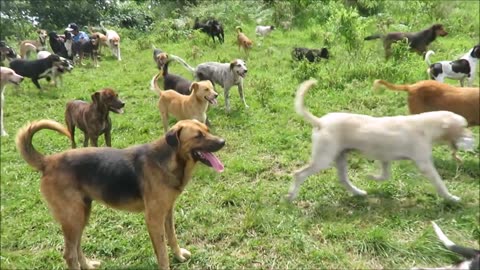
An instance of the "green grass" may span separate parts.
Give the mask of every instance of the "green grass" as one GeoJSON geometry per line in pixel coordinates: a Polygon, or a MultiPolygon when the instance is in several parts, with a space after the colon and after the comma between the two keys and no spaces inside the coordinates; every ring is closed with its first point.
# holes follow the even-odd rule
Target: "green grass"
{"type": "MultiPolygon", "coordinates": [[[[357,153],[349,156],[349,175],[353,182],[370,193],[366,198],[353,197],[338,183],[335,169],[329,169],[309,178],[302,186],[297,200],[292,204],[282,200],[292,180],[291,173],[309,161],[311,142],[311,126],[293,111],[294,93],[303,76],[310,73],[320,82],[306,97],[307,107],[317,115],[338,111],[345,111],[379,116],[407,114],[405,93],[388,91],[374,94],[371,88],[374,79],[384,79],[397,83],[412,83],[426,78],[426,64],[415,54],[404,55],[402,59],[385,62],[381,43],[377,40],[363,43],[363,47],[350,55],[340,41],[330,45],[332,58],[315,66],[292,63],[290,53],[292,46],[321,47],[323,30],[321,24],[289,31],[278,30],[262,41],[254,35],[254,24],[243,24],[243,31],[256,42],[247,61],[249,72],[245,81],[245,92],[249,109],[244,108],[234,87],[231,92],[231,114],[225,113],[223,95],[219,95],[219,106],[209,108],[208,116],[213,126],[212,132],[226,138],[227,146],[217,154],[225,165],[225,171],[219,174],[199,164],[192,180],[176,204],[176,227],[180,245],[192,251],[192,259],[180,264],[171,256],[172,269],[277,269],[322,268],[327,269],[408,268],[414,266],[437,266],[450,263],[456,258],[444,249],[436,238],[428,221],[435,220],[453,241],[478,248],[479,232],[479,150],[459,153],[464,161],[457,176],[455,163],[447,146],[437,146],[434,151],[434,163],[451,193],[461,197],[463,202],[454,205],[444,202],[411,162],[401,161],[393,163],[391,180],[381,183],[366,180],[366,175],[377,169],[376,164],[357,153]]],[[[120,148],[152,141],[164,134],[156,104],[158,96],[149,89],[149,81],[157,71],[151,55],[150,43],[185,59],[193,66],[206,61],[228,61],[245,56],[236,48],[233,25],[226,26],[226,42],[222,45],[212,45],[209,39],[202,35],[173,42],[151,35],[146,39],[132,40],[126,37],[122,41],[122,62],[117,62],[105,49],[100,68],[78,67],[64,77],[64,87],[55,88],[42,81],[45,91],[40,93],[28,79],[19,88],[8,87],[5,96],[5,126],[10,136],[1,138],[1,269],[63,269],[63,238],[59,227],[50,214],[39,192],[40,174],[32,170],[17,153],[14,142],[16,131],[29,121],[46,118],[62,122],[66,101],[73,99],[89,100],[93,92],[104,87],[116,88],[126,104],[125,115],[111,115],[113,123],[112,146],[120,148]]],[[[105,269],[137,269],[156,268],[156,262],[142,214],[125,213],[94,204],[91,218],[83,237],[83,248],[87,256],[101,260],[105,269]]],[[[433,61],[457,58],[478,42],[478,15],[469,11],[478,9],[477,2],[458,2],[451,12],[477,24],[473,30],[456,28],[446,37],[437,39],[430,47],[436,51],[433,61]]],[[[33,145],[43,153],[55,153],[69,149],[70,144],[66,138],[49,131],[42,131],[35,136],[33,145]]],[[[375,33],[376,16],[366,19],[365,33],[375,33]]],[[[169,72],[191,78],[184,68],[173,63],[169,72]]],[[[415,30],[431,24],[428,17],[416,23],[415,30]]],[[[478,142],[478,127],[472,129],[478,142]]],[[[80,144],[83,137],[78,131],[77,140],[80,144]]],[[[478,75],[474,85],[479,85],[478,75]]]]}

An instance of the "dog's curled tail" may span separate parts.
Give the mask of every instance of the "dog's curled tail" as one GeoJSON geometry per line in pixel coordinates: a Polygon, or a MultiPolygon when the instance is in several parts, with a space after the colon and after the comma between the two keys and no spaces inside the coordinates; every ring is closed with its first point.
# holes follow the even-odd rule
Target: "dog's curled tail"
{"type": "Polygon", "coordinates": [[[162,77],[162,73],[160,71],[159,73],[155,75],[152,79],[150,83],[150,89],[154,92],[158,93],[159,95],[161,92],[161,90],[158,85],[158,80],[161,75],[162,77]]]}
{"type": "Polygon", "coordinates": [[[380,38],[384,37],[383,36],[382,34],[373,34],[375,35],[368,36],[363,39],[366,40],[372,40],[380,38]]]}
{"type": "Polygon", "coordinates": [[[56,131],[70,138],[71,136],[68,130],[61,124],[55,121],[51,120],[44,119],[27,124],[18,131],[16,138],[16,143],[17,149],[28,164],[34,168],[38,170],[43,171],[45,166],[44,159],[45,161],[45,156],[37,151],[32,144],[32,139],[34,134],[40,130],[44,129],[48,129],[56,131]]]}
{"type": "Polygon", "coordinates": [[[239,26],[238,26],[234,29],[236,29],[237,33],[239,33],[243,32],[242,28],[239,26]]]}
{"type": "Polygon", "coordinates": [[[431,55],[435,54],[434,51],[430,50],[425,54],[425,61],[428,66],[432,65],[431,64],[431,63],[430,59],[429,59],[431,55]]]}
{"type": "Polygon", "coordinates": [[[378,91],[382,85],[392,90],[407,91],[407,92],[410,90],[409,85],[396,85],[383,80],[378,80],[378,79],[374,81],[373,87],[374,91],[378,91]]]}
{"type": "Polygon", "coordinates": [[[479,255],[480,251],[472,248],[463,247],[457,245],[448,238],[434,221],[431,221],[432,225],[436,234],[439,239],[444,245],[446,248],[454,252],[463,256],[468,259],[474,258],[474,257],[479,255]]]}
{"type": "Polygon", "coordinates": [[[311,124],[315,126],[319,126],[320,124],[317,117],[312,114],[305,108],[304,103],[304,97],[307,92],[311,87],[317,83],[317,81],[313,79],[305,81],[298,87],[298,88],[296,93],[294,106],[297,113],[298,114],[304,117],[306,121],[310,122],[311,124]]]}

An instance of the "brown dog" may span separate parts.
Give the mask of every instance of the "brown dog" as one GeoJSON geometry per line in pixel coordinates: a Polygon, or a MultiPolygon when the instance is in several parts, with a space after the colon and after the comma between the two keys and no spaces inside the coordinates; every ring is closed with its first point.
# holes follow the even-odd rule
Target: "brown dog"
{"type": "Polygon", "coordinates": [[[109,88],[105,88],[91,95],[92,100],[91,104],[84,101],[78,100],[69,101],[66,106],[65,119],[68,130],[71,135],[71,142],[72,148],[76,148],[76,145],[74,136],[76,127],[83,131],[84,135],[84,147],[87,147],[90,139],[90,146],[98,146],[98,137],[103,134],[105,134],[105,142],[108,147],[111,147],[111,120],[109,116],[110,111],[121,114],[123,113],[124,102],[118,98],[118,94],[113,90],[109,88]]]}
{"type": "MultiPolygon", "coordinates": [[[[462,116],[467,120],[469,126],[475,126],[480,125],[480,88],[476,87],[468,88],[457,87],[431,80],[422,81],[409,85],[396,85],[383,80],[375,80],[374,85],[374,89],[378,89],[382,85],[392,90],[408,91],[408,105],[410,114],[417,114],[430,111],[435,111],[444,110],[453,112],[462,116]]],[[[459,159],[454,152],[454,156],[458,161],[459,159]]],[[[455,145],[451,146],[456,149],[455,145]]]]}
{"type": "Polygon", "coordinates": [[[37,51],[45,50],[47,49],[46,44],[46,39],[48,35],[46,30],[40,29],[37,30],[38,36],[38,40],[25,40],[20,43],[20,55],[22,59],[27,59],[31,51],[37,51]]]}
{"type": "Polygon", "coordinates": [[[444,29],[442,24],[435,24],[424,30],[417,32],[412,33],[396,32],[389,33],[385,35],[379,34],[372,35],[365,38],[364,40],[371,40],[375,39],[382,38],[385,51],[385,57],[388,59],[391,55],[391,45],[397,41],[407,39],[409,45],[412,50],[418,52],[416,53],[422,54],[427,51],[427,46],[436,39],[437,36],[446,36],[448,33],[444,29]]]}
{"type": "Polygon", "coordinates": [[[213,153],[221,149],[225,144],[225,140],[211,134],[205,125],[195,120],[186,120],[178,122],[165,136],[153,142],[124,149],[104,148],[90,148],[74,149],[46,156],[38,152],[32,145],[32,137],[38,130],[51,129],[69,137],[70,135],[67,129],[57,122],[49,120],[41,120],[27,125],[19,131],[16,140],[17,148],[28,164],[42,173],[41,185],[40,189],[54,217],[61,225],[65,242],[64,257],[69,269],[92,269],[99,266],[100,262],[89,260],[84,256],[81,247],[82,233],[88,221],[93,199],[113,208],[136,212],[144,211],[146,223],[160,269],[169,269],[169,263],[166,242],[170,246],[177,259],[183,262],[191,256],[188,250],[179,247],[175,232],[173,208],[176,200],[182,192],[191,178],[195,164],[199,161],[219,172],[223,171],[223,165],[213,153]]]}
{"type": "Polygon", "coordinates": [[[98,54],[102,53],[101,52],[101,48],[104,47],[109,47],[107,36],[100,32],[95,32],[91,26],[88,26],[88,28],[90,35],[95,36],[98,38],[98,44],[99,42],[98,49],[98,54]]]}
{"type": "Polygon", "coordinates": [[[168,117],[170,113],[178,120],[191,119],[195,119],[205,124],[207,116],[206,112],[208,108],[208,104],[217,105],[217,99],[218,94],[214,91],[213,84],[208,80],[193,82],[190,87],[191,95],[184,95],[180,94],[174,90],[170,90],[162,91],[158,86],[157,82],[158,78],[162,76],[162,72],[152,78],[151,83],[151,89],[159,94],[158,108],[159,108],[162,119],[165,133],[168,129],[168,117]]]}
{"type": "Polygon", "coordinates": [[[237,32],[237,42],[239,50],[241,49],[239,48],[243,48],[244,52],[248,55],[249,51],[253,45],[253,43],[243,32],[241,27],[237,26],[236,28],[237,32]]]}

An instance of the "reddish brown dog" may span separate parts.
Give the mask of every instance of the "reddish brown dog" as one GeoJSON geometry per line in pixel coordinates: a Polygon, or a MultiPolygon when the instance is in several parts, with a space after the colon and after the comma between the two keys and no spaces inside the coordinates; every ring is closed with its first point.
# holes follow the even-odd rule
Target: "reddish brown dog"
{"type": "Polygon", "coordinates": [[[121,114],[123,112],[124,102],[118,98],[118,94],[113,90],[109,88],[105,88],[96,92],[91,96],[92,100],[91,104],[84,101],[78,100],[69,101],[66,106],[65,119],[68,130],[71,135],[71,142],[72,148],[76,148],[76,145],[74,136],[76,127],[83,131],[84,135],[84,147],[87,147],[90,139],[90,146],[98,146],[98,137],[103,134],[105,134],[105,141],[107,146],[111,147],[111,120],[109,116],[110,111],[121,114]]]}
{"type": "Polygon", "coordinates": [[[28,164],[42,173],[40,189],[54,217],[61,225],[65,242],[64,257],[69,269],[92,269],[98,267],[100,262],[86,259],[81,248],[81,237],[89,218],[93,199],[113,208],[130,211],[144,211],[146,224],[160,269],[169,269],[167,242],[177,259],[183,262],[191,256],[189,251],[179,247],[175,232],[173,208],[176,200],[190,181],[195,164],[199,161],[218,171],[223,171],[223,165],[213,153],[221,149],[225,144],[224,139],[210,134],[206,125],[194,120],[184,120],[179,122],[163,137],[150,143],[119,149],[106,147],[73,149],[47,156],[40,153],[32,146],[33,135],[38,131],[44,129],[54,130],[70,138],[68,130],[59,123],[49,120],[41,120],[27,125],[18,132],[16,141],[17,149],[28,164]]]}
{"type": "Polygon", "coordinates": [[[237,26],[236,28],[237,32],[237,42],[239,50],[241,49],[239,48],[243,48],[244,52],[248,55],[249,50],[252,48],[253,44],[253,43],[243,32],[241,28],[237,26]]]}
{"type": "MultiPolygon", "coordinates": [[[[462,116],[467,120],[469,126],[475,126],[480,125],[480,88],[476,87],[457,87],[431,80],[420,81],[414,84],[408,85],[396,85],[383,80],[375,80],[374,85],[374,89],[378,89],[382,85],[392,90],[404,91],[408,92],[408,105],[410,114],[416,114],[424,112],[444,110],[453,112],[462,116]]],[[[455,154],[454,150],[454,157],[459,160],[455,154]]]]}

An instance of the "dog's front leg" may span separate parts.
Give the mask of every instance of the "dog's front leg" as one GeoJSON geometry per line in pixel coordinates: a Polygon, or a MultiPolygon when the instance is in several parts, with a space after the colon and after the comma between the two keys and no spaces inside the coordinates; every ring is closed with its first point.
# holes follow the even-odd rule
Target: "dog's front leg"
{"type": "Polygon", "coordinates": [[[243,86],[243,82],[241,82],[238,86],[238,88],[239,94],[244,104],[245,108],[249,108],[249,107],[246,103],[245,96],[244,98],[243,86]]]}
{"type": "Polygon", "coordinates": [[[105,142],[108,147],[111,147],[111,129],[107,129],[105,132],[104,138],[105,136],[105,142]]]}
{"type": "Polygon", "coordinates": [[[152,242],[157,259],[159,269],[163,269],[166,270],[170,269],[167,251],[167,248],[165,236],[165,224],[167,212],[166,206],[163,200],[156,198],[150,198],[152,199],[145,198],[146,206],[145,213],[146,223],[150,238],[152,242]]]}
{"type": "Polygon", "coordinates": [[[439,195],[443,197],[445,199],[451,201],[456,202],[460,201],[460,198],[449,193],[448,190],[445,185],[433,164],[433,163],[430,158],[429,160],[427,160],[415,161],[417,166],[422,173],[428,178],[435,187],[439,195]]]}
{"type": "Polygon", "coordinates": [[[32,81],[37,88],[41,90],[39,91],[42,91],[42,89],[38,81],[38,78],[32,78],[32,81]]]}
{"type": "Polygon", "coordinates": [[[377,175],[369,175],[368,177],[373,180],[377,181],[381,181],[388,180],[390,177],[390,162],[386,161],[381,161],[381,174],[377,175]]]}
{"type": "Polygon", "coordinates": [[[337,172],[340,183],[346,187],[348,191],[355,195],[363,196],[367,195],[367,192],[363,190],[359,189],[352,184],[348,178],[347,170],[347,161],[346,152],[342,152],[344,153],[340,153],[336,160],[336,164],[337,172]]]}
{"type": "Polygon", "coordinates": [[[174,219],[173,206],[168,212],[166,219],[165,226],[166,233],[168,242],[168,244],[173,251],[175,255],[176,259],[177,259],[181,262],[183,262],[190,258],[191,254],[187,249],[181,248],[180,248],[178,244],[175,230],[174,219]]]}
{"type": "Polygon", "coordinates": [[[4,89],[1,89],[0,100],[1,98],[0,105],[0,122],[1,136],[6,136],[8,135],[4,128],[3,116],[4,98],[4,89]]]}

